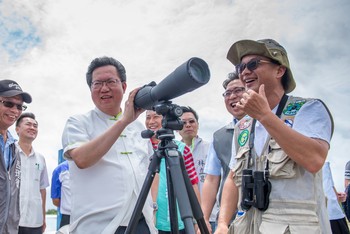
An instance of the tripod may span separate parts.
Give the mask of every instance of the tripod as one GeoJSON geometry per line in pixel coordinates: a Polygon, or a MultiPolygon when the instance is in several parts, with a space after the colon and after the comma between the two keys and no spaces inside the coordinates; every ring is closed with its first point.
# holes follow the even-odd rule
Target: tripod
{"type": "MultiPolygon", "coordinates": [[[[128,234],[133,234],[140,216],[155,175],[160,171],[160,167],[161,159],[164,158],[166,163],[167,186],[168,194],[169,211],[171,222],[171,233],[178,234],[178,225],[176,200],[179,207],[181,218],[185,226],[186,233],[191,234],[195,234],[193,222],[193,217],[196,221],[201,232],[205,234],[209,233],[199,204],[185,168],[183,159],[177,149],[177,145],[173,141],[174,137],[173,130],[181,130],[183,126],[182,122],[179,118],[182,114],[182,109],[168,101],[166,101],[154,107],[155,111],[163,116],[162,124],[162,128],[155,133],[160,141],[158,148],[153,154],[144,183],[139,196],[128,226],[125,233],[128,234]]],[[[147,130],[143,132],[142,137],[147,138],[151,138],[154,133],[147,130]]]]}

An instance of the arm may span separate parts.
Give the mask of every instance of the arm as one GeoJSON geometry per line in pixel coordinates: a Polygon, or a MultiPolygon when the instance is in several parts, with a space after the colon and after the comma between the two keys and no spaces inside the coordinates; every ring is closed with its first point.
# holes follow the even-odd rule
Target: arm
{"type": "Polygon", "coordinates": [[[201,200],[199,188],[198,182],[197,184],[193,185],[193,188],[196,195],[197,199],[199,203],[200,204],[201,204],[201,200]]]}
{"type": "Polygon", "coordinates": [[[60,207],[60,198],[52,198],[52,201],[53,205],[57,206],[55,207],[60,207]]]}
{"type": "Polygon", "coordinates": [[[345,190],[347,188],[350,183],[350,179],[345,179],[344,184],[345,186],[345,190]]]}
{"type": "Polygon", "coordinates": [[[54,205],[59,208],[60,206],[61,187],[63,185],[59,179],[60,167],[59,165],[58,167],[56,167],[52,174],[51,183],[51,196],[53,205],[54,205]]]}
{"type": "Polygon", "coordinates": [[[87,168],[93,165],[101,159],[108,151],[114,143],[119,137],[123,130],[140,115],[143,111],[142,109],[138,109],[134,107],[134,98],[138,90],[139,89],[134,89],[129,95],[129,97],[125,104],[125,111],[122,118],[115,123],[112,127],[108,129],[105,133],[81,146],[70,150],[65,153],[73,159],[77,166],[81,169],[87,168]]]}
{"type": "Polygon", "coordinates": [[[216,197],[218,190],[220,182],[221,177],[219,176],[207,174],[205,178],[205,180],[203,184],[202,190],[201,205],[205,221],[211,233],[211,227],[209,223],[209,219],[214,206],[216,201],[216,197]]]}
{"type": "Polygon", "coordinates": [[[348,161],[345,167],[345,179],[344,181],[345,191],[350,183],[350,161],[348,161]]]}
{"type": "Polygon", "coordinates": [[[45,231],[46,227],[46,189],[40,189],[41,196],[42,200],[42,204],[43,220],[43,224],[42,228],[43,232],[45,231]]]}
{"type": "Polygon", "coordinates": [[[221,200],[219,217],[218,222],[218,226],[216,231],[215,234],[227,233],[231,218],[237,209],[238,197],[238,189],[235,184],[234,181],[233,177],[234,175],[232,171],[230,171],[225,182],[223,189],[221,200]]]}
{"type": "Polygon", "coordinates": [[[284,124],[271,110],[265,94],[264,85],[261,85],[259,89],[259,93],[257,93],[252,90],[248,90],[247,93],[243,94],[243,104],[238,104],[237,106],[245,111],[250,116],[258,120],[265,128],[271,136],[271,137],[275,139],[289,157],[298,164],[310,172],[315,173],[319,171],[324,163],[328,152],[329,146],[327,142],[323,140],[308,137],[298,132],[284,124]]]}

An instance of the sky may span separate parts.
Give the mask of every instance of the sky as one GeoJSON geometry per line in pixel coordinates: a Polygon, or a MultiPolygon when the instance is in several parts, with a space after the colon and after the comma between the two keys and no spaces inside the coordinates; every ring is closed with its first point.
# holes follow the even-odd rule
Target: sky
{"type": "MultiPolygon", "coordinates": [[[[50,179],[53,170],[57,164],[58,151],[61,147],[61,137],[63,128],[68,117],[75,114],[86,112],[94,107],[85,78],[87,68],[92,59],[102,56],[114,57],[124,64],[127,74],[127,93],[135,88],[149,83],[153,81],[160,82],[179,66],[193,57],[199,57],[208,63],[211,75],[208,84],[172,100],[174,104],[191,106],[198,112],[200,127],[199,135],[210,142],[213,132],[229,122],[231,118],[224,106],[222,82],[233,69],[233,65],[225,58],[228,50],[236,40],[273,38],[286,48],[297,87],[290,95],[322,99],[331,111],[335,122],[335,129],[327,159],[330,163],[336,190],[344,191],[344,170],[346,162],[350,160],[350,122],[346,120],[350,114],[349,100],[350,86],[346,77],[350,60],[350,0],[322,0],[314,1],[292,0],[249,1],[243,0],[150,0],[146,1],[136,0],[123,1],[119,0],[35,0],[0,0],[0,79],[11,79],[17,81],[24,90],[32,95],[33,101],[26,110],[35,114],[39,123],[39,134],[34,143],[34,148],[45,156],[50,179]]],[[[144,122],[145,117],[143,113],[138,120],[144,122]]],[[[17,137],[12,126],[10,131],[17,137]]]]}

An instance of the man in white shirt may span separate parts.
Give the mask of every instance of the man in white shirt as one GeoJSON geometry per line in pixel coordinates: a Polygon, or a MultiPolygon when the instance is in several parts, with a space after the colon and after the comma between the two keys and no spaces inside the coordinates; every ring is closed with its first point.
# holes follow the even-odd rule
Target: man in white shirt
{"type": "MultiPolygon", "coordinates": [[[[142,123],[134,120],[144,111],[134,107],[134,98],[138,89],[133,90],[126,101],[124,110],[121,109],[121,102],[127,87],[125,67],[118,61],[109,57],[101,57],[93,60],[88,69],[86,76],[87,83],[90,89],[95,108],[87,113],[70,117],[67,122],[63,133],[62,140],[65,158],[69,160],[69,166],[71,182],[71,200],[70,233],[124,233],[129,222],[146,175],[150,157],[153,151],[149,140],[141,138],[141,132],[145,129],[142,123]]],[[[153,214],[152,201],[149,196],[149,201],[145,203],[141,217],[136,228],[136,233],[144,234],[156,232],[153,221],[153,214]]]]}
{"type": "Polygon", "coordinates": [[[349,229],[346,222],[345,215],[339,203],[338,199],[338,195],[345,195],[345,193],[338,193],[335,188],[331,170],[330,163],[326,161],[322,169],[323,183],[323,187],[325,194],[327,198],[327,209],[331,227],[332,231],[332,233],[349,234],[349,229]]]}
{"type": "Polygon", "coordinates": [[[33,113],[24,112],[18,119],[16,123],[16,131],[19,137],[19,141],[16,145],[18,149],[21,159],[21,174],[20,197],[20,211],[19,234],[40,234],[44,232],[46,227],[45,216],[46,208],[45,210],[46,198],[46,189],[49,185],[46,163],[44,156],[34,150],[32,146],[33,141],[36,139],[38,132],[38,124],[33,113]]]}

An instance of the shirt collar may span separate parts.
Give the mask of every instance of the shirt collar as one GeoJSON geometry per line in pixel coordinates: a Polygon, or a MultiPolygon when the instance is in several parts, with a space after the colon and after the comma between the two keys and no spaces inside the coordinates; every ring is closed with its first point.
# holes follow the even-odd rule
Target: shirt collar
{"type": "Polygon", "coordinates": [[[116,116],[112,116],[105,113],[100,110],[96,107],[95,106],[95,111],[99,117],[105,120],[113,120],[117,121],[122,115],[122,111],[117,114],[116,116]]]}
{"type": "MultiPolygon", "coordinates": [[[[11,131],[7,131],[7,138],[6,145],[9,145],[16,142],[17,140],[14,138],[10,132],[11,131]]],[[[4,141],[3,134],[2,136],[0,133],[0,138],[2,141],[3,143],[4,141]]]]}

